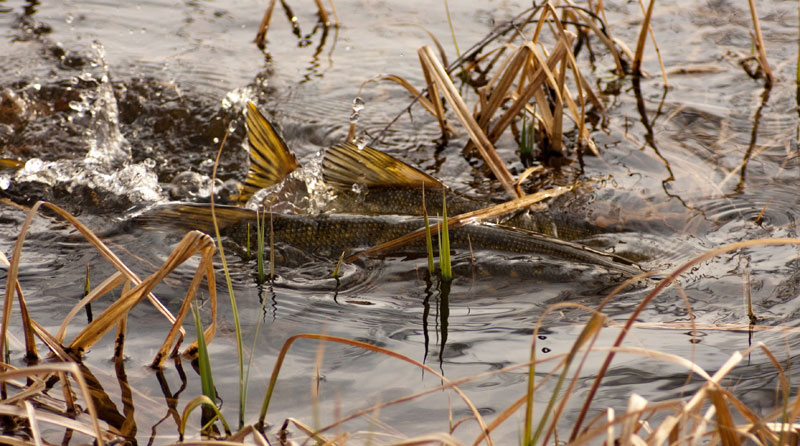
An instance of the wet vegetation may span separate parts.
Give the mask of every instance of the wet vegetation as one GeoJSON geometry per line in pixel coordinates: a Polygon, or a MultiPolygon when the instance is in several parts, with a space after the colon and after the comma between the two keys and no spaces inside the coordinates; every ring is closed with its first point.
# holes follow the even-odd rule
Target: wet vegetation
{"type": "MultiPolygon", "coordinates": [[[[670,67],[658,47],[658,4],[641,2],[633,40],[626,42],[608,22],[605,2],[538,4],[496,24],[486,36],[451,61],[437,38],[417,49],[419,72],[376,74],[360,85],[347,119],[326,136],[302,130],[314,121],[277,126],[258,111],[277,90],[266,85],[270,69],[256,75],[254,84],[227,94],[221,107],[208,95],[183,94],[178,85],[147,78],[113,80],[102,46],[94,43],[95,58],[76,54],[49,40],[50,29],[26,9],[15,26],[19,41],[36,41],[43,50],[40,71],[58,59],[58,68],[82,75],[33,88],[6,81],[0,100],[2,224],[13,229],[7,256],[0,250],[4,285],[0,386],[0,441],[16,444],[150,443],[233,444],[507,444],[515,438],[522,444],[693,445],[796,444],[800,403],[792,367],[798,329],[792,304],[800,297],[796,228],[797,196],[786,198],[786,177],[795,182],[798,165],[796,127],[774,131],[769,142],[757,143],[760,120],[780,78],[772,71],[755,1],[749,1],[752,55],[736,59],[753,83],[741,88],[761,90],[742,160],[698,184],[712,193],[692,195],[676,179],[704,175],[701,167],[684,177],[682,151],[661,147],[658,133],[677,121],[681,132],[697,132],[708,145],[685,150],[700,160],[728,158],[743,129],[697,124],[712,108],[690,103],[663,110],[672,75],[715,74],[711,66],[670,67]],[[482,373],[447,372],[471,342],[453,340],[459,311],[483,331],[525,341],[489,348],[482,373]],[[371,325],[351,337],[345,325],[368,315],[363,308],[386,315],[380,326],[412,309],[422,311],[421,324],[384,334],[371,325]],[[695,353],[695,347],[715,336],[747,333],[749,343],[720,364],[695,353]],[[384,87],[394,92],[386,103],[408,103],[369,121],[361,97],[384,94],[384,87]],[[397,282],[401,303],[376,305],[369,282],[397,282]],[[638,184],[614,187],[658,169],[667,173],[652,181],[668,200],[657,202],[638,184]],[[59,273],[86,270],[50,287],[34,274],[47,262],[60,262],[59,273]],[[402,147],[402,134],[420,125],[420,139],[437,147],[411,167],[420,147],[402,147]],[[331,143],[329,153],[299,164],[293,151],[316,139],[331,143]],[[429,175],[449,173],[443,153],[468,161],[449,186],[429,175]],[[753,172],[775,190],[766,202],[745,192],[753,172]],[[509,310],[521,326],[508,332],[480,313],[509,310]],[[312,310],[283,306],[277,295],[293,291],[310,301],[312,310]],[[557,294],[518,313],[507,309],[534,297],[531,287],[557,294]],[[615,115],[631,93],[639,128],[615,115]],[[659,69],[663,91],[643,92],[648,67],[659,69]],[[381,212],[383,203],[395,204],[414,196],[412,210],[381,212]],[[386,347],[403,336],[421,340],[409,351],[386,347]],[[738,383],[757,375],[757,403],[738,383]],[[408,366],[403,385],[379,372],[408,366]],[[144,364],[159,387],[137,384],[144,364]],[[642,147],[623,155],[613,151],[627,139],[642,147]],[[487,300],[474,315],[459,300],[487,300]],[[671,338],[691,345],[674,353],[666,349],[671,338]],[[325,388],[336,379],[344,383],[345,397],[325,388]],[[708,195],[739,205],[717,210],[708,195]],[[519,283],[505,294],[484,284],[519,283]],[[775,291],[754,304],[752,296],[766,286],[775,291]],[[533,216],[544,216],[544,228],[524,226],[533,216]],[[658,388],[653,398],[640,395],[640,384],[658,388]],[[591,232],[568,236],[571,221],[591,232]],[[376,398],[361,393],[372,382],[381,390],[376,398]],[[224,281],[230,308],[217,301],[224,281]],[[760,332],[780,339],[775,342],[751,340],[760,332]],[[265,324],[276,327],[266,341],[260,331],[265,324]],[[213,145],[217,154],[184,148],[213,145]],[[537,240],[549,251],[523,248],[537,240]],[[428,358],[432,333],[438,355],[428,358]],[[148,427],[136,422],[149,411],[148,427]],[[308,211],[311,202],[328,212],[308,211]]],[[[327,41],[349,19],[317,0],[313,32],[304,35],[291,4],[280,1],[300,50],[319,38],[312,60],[317,64],[327,41]]],[[[255,35],[268,67],[274,56],[276,0],[270,1],[255,35]]],[[[447,25],[458,48],[457,23],[447,25]]]]}

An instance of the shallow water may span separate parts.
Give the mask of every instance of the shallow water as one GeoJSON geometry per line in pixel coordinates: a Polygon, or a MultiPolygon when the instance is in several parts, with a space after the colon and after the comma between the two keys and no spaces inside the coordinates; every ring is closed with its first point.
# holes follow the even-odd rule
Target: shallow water
{"type": "MultiPolygon", "coordinates": [[[[188,170],[210,177],[214,157],[227,128],[232,128],[218,174],[223,180],[244,178],[247,166],[242,109],[248,99],[257,102],[282,130],[288,144],[301,160],[344,138],[360,84],[382,73],[399,74],[419,86],[423,81],[415,49],[431,42],[424,32],[403,23],[418,23],[438,36],[452,60],[454,52],[443,7],[421,2],[369,2],[341,0],[334,2],[342,25],[326,32],[316,27],[311,3],[292,3],[302,34],[296,38],[279,4],[268,37],[268,57],[252,44],[265,2],[63,2],[45,5],[0,1],[0,158],[39,159],[22,172],[0,171],[2,194],[23,207],[43,198],[64,206],[100,233],[113,230],[130,207],[166,200],[175,175],[188,170]]],[[[591,134],[603,158],[586,157],[582,176],[575,163],[538,182],[564,185],[577,178],[598,180],[577,193],[555,200],[554,209],[579,210],[595,223],[623,222],[632,232],[594,236],[585,242],[611,251],[644,255],[646,267],[668,270],[709,249],[740,240],[797,236],[800,212],[797,107],[794,81],[798,14],[794,1],[758,5],[767,53],[778,82],[770,89],[748,76],[738,63],[751,53],[747,4],[658,2],[653,25],[666,68],[711,67],[695,74],[670,73],[666,91],[650,41],[644,65],[648,79],[615,78],[611,61],[599,51],[594,65],[583,51],[584,72],[603,95],[609,118],[591,134]]],[[[467,252],[456,253],[455,278],[448,296],[425,282],[423,256],[392,256],[344,265],[339,282],[329,277],[336,261],[315,259],[293,268],[278,264],[275,286],[259,287],[254,279],[255,263],[228,251],[248,350],[259,326],[252,358],[247,422],[255,421],[276,355],[289,336],[310,331],[365,341],[422,361],[451,379],[481,374],[527,360],[536,320],[554,303],[597,304],[616,283],[593,269],[544,258],[481,252],[474,267],[467,252]],[[534,275],[541,262],[546,262],[549,276],[534,275]]],[[[763,324],[796,328],[800,307],[800,263],[795,246],[766,246],[720,255],[693,268],[680,279],[698,324],[747,324],[742,276],[747,272],[754,309],[763,324]]],[[[101,257],[59,220],[40,217],[26,240],[20,280],[34,318],[53,332],[81,295],[87,264],[94,284],[111,271],[101,257]]],[[[146,367],[169,326],[150,305],[141,305],[130,315],[125,374],[134,391],[132,407],[122,404],[118,373],[109,367],[113,346],[110,336],[86,355],[86,361],[121,413],[133,410],[136,428],[126,434],[141,443],[174,441],[177,429],[165,403],[159,374],[146,367]]],[[[318,424],[322,425],[359,408],[441,385],[439,379],[387,356],[329,343],[324,348],[318,424]]],[[[461,155],[465,131],[440,148],[438,125],[417,106],[389,129],[375,146],[421,167],[457,190],[478,198],[499,197],[503,189],[484,175],[480,162],[461,155]]],[[[689,357],[712,373],[734,352],[764,341],[783,362],[796,361],[798,336],[761,332],[673,329],[652,326],[634,330],[628,343],[689,357]]],[[[632,391],[656,401],[686,394],[700,386],[679,367],[630,356],[618,356],[593,407],[623,409],[632,391]]],[[[290,416],[313,424],[311,397],[318,343],[300,339],[283,367],[268,421],[277,425],[290,416]]],[[[449,422],[470,415],[454,395],[439,393],[381,410],[376,418],[406,436],[448,430],[449,422]]],[[[209,350],[225,415],[235,421],[237,404],[235,342],[227,291],[220,287],[220,329],[209,350]]],[[[449,2],[461,51],[529,5],[517,1],[471,2],[449,2]]],[[[109,231],[112,247],[141,278],[154,271],[180,239],[181,234],[133,231],[109,231]]],[[[764,354],[756,351],[731,374],[738,395],[756,411],[774,408],[778,375],[764,354]]],[[[524,393],[525,371],[515,370],[461,386],[488,421],[524,393]]],[[[366,104],[357,127],[370,140],[410,102],[407,93],[392,83],[371,83],[360,93],[366,104]]],[[[548,316],[536,346],[541,357],[567,352],[587,320],[584,312],[564,308],[548,316]]],[[[643,323],[686,323],[690,317],[678,291],[666,290],[638,317],[643,323]]],[[[613,36],[635,48],[640,13],[635,2],[605,2],[613,36]]],[[[195,371],[170,361],[161,374],[171,394],[181,387],[177,410],[201,391],[195,371]]],[[[9,256],[26,212],[6,202],[0,204],[0,249],[9,256]]],[[[155,291],[173,312],[178,309],[193,272],[185,266],[155,291]]],[[[562,425],[565,436],[602,358],[594,355],[585,367],[562,425]]],[[[614,320],[623,321],[654,285],[622,292],[605,310],[614,320]]],[[[513,173],[523,171],[513,140],[505,136],[497,146],[513,173]]],[[[517,443],[521,415],[508,421],[494,436],[498,444],[517,443]]],[[[466,443],[476,437],[478,426],[466,421],[454,433],[466,443]]],[[[347,431],[379,429],[367,416],[345,425],[347,431]]],[[[610,345],[617,333],[611,328],[597,343],[610,345]]],[[[12,343],[12,361],[23,364],[20,348],[12,343]]],[[[68,339],[80,329],[84,314],[68,330],[68,339]]],[[[550,396],[546,391],[536,395],[540,405],[550,396]]]]}

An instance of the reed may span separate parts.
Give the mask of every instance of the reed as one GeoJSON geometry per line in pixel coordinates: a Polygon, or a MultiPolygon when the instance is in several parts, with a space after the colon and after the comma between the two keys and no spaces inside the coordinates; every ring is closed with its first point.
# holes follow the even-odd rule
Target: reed
{"type": "Polygon", "coordinates": [[[265,219],[266,217],[266,213],[261,213],[258,209],[256,212],[257,255],[256,261],[257,265],[257,281],[259,285],[264,283],[266,280],[266,276],[264,268],[264,251],[266,223],[265,219]]]}
{"type": "MultiPolygon", "coordinates": [[[[594,309],[566,302],[551,306],[539,318],[532,337],[530,361],[471,377],[449,380],[423,364],[392,351],[358,341],[318,334],[301,334],[288,339],[277,357],[258,422],[264,424],[282,365],[294,343],[301,339],[338,343],[363,349],[414,365],[443,381],[439,386],[348,413],[328,425],[312,428],[295,419],[287,419],[283,424],[292,424],[314,441],[332,441],[326,433],[350,420],[374,413],[381,408],[405,403],[442,390],[452,390],[468,405],[481,432],[471,444],[494,444],[490,434],[506,423],[516,412],[525,407],[524,443],[532,445],[550,444],[580,377],[587,355],[606,352],[606,361],[594,379],[595,386],[587,396],[568,443],[574,445],[606,441],[622,444],[692,444],[697,438],[707,438],[712,446],[731,446],[755,439],[761,444],[785,444],[790,435],[796,435],[797,428],[780,420],[795,420],[800,414],[800,397],[792,396],[786,372],[767,346],[758,344],[735,354],[712,375],[688,359],[640,347],[625,347],[622,343],[642,311],[662,291],[682,274],[701,262],[736,250],[785,244],[800,246],[800,238],[756,240],[731,244],[702,254],[679,266],[657,284],[630,315],[621,330],[609,321],[602,309],[628,284],[622,284],[594,309]],[[638,355],[649,360],[679,365],[705,382],[694,394],[668,401],[650,402],[636,395],[631,396],[627,409],[621,415],[610,409],[586,423],[584,413],[595,399],[612,358],[619,353],[638,355]],[[757,351],[769,358],[779,376],[781,403],[778,409],[758,416],[721,384],[741,360],[757,351]],[[521,368],[528,368],[528,390],[517,400],[511,402],[489,422],[484,421],[460,386],[521,368]],[[588,319],[569,351],[542,359],[537,358],[537,334],[549,315],[570,308],[586,311],[588,319]],[[534,397],[548,382],[553,384],[539,419],[534,421],[534,397]],[[620,331],[616,341],[611,347],[597,347],[594,342],[601,331],[609,328],[620,331]],[[555,364],[549,372],[541,373],[545,364],[555,364]],[[651,424],[648,431],[640,427],[647,420],[651,424]]],[[[16,370],[5,364],[0,375],[0,383],[13,388],[0,406],[0,414],[21,417],[27,420],[35,438],[42,430],[38,425],[44,422],[91,435],[100,444],[115,439],[114,433],[103,431],[91,405],[99,396],[89,397],[90,391],[83,381],[84,372],[68,362],[16,370]],[[58,376],[71,372],[80,388],[81,405],[88,408],[88,418],[70,419],[68,402],[64,412],[53,411],[51,404],[36,408],[31,404],[39,398],[53,398],[43,394],[48,376],[58,376]],[[23,376],[30,377],[28,383],[17,383],[14,379],[23,376]]],[[[194,305],[190,305],[195,316],[203,394],[188,402],[178,430],[183,436],[186,422],[193,409],[204,405],[214,412],[213,419],[221,420],[227,441],[240,441],[247,436],[263,438],[249,425],[232,434],[214,403],[215,395],[204,340],[207,336],[194,305]]],[[[58,335],[50,335],[30,318],[31,329],[57,357],[70,361],[65,344],[58,335]]],[[[454,423],[451,432],[417,437],[398,444],[459,443],[454,434],[462,423],[454,423]]],[[[125,280],[124,274],[117,273],[98,285],[87,295],[89,299],[125,280]]],[[[687,330],[684,326],[662,324],[656,328],[687,330]]],[[[322,356],[319,352],[315,370],[322,366],[322,356]]],[[[13,281],[7,283],[7,289],[16,289],[18,284],[13,281]]],[[[62,379],[61,386],[71,386],[62,379]]],[[[782,327],[765,327],[777,331],[782,327]]]]}
{"type": "MultiPolygon", "coordinates": [[[[219,251],[220,260],[222,264],[227,288],[229,294],[236,338],[237,350],[239,403],[238,407],[239,423],[240,429],[244,425],[246,401],[247,395],[247,381],[245,380],[244,359],[244,351],[242,334],[238,308],[228,265],[224,250],[219,224],[216,213],[215,206],[215,197],[213,185],[216,181],[220,159],[228,137],[232,129],[231,125],[228,125],[225,133],[217,152],[212,172],[212,185],[210,193],[211,212],[214,230],[219,251]]],[[[208,266],[212,276],[209,280],[209,285],[213,282],[213,263],[208,266]]],[[[213,307],[215,322],[216,320],[216,304],[213,307]]],[[[260,260],[262,256],[260,252],[258,256],[260,260]]],[[[249,236],[249,226],[248,228],[248,238],[249,236]]]]}
{"type": "MultiPolygon", "coordinates": [[[[197,357],[202,393],[207,399],[213,403],[217,399],[214,383],[210,357],[202,335],[203,331],[202,321],[196,304],[192,304],[192,309],[193,317],[197,335],[198,343],[198,352],[197,357]]],[[[211,414],[207,409],[208,405],[206,404],[203,411],[203,432],[211,434],[210,426],[215,418],[211,414]]]]}
{"type": "Polygon", "coordinates": [[[444,188],[442,191],[442,222],[441,231],[439,231],[439,238],[441,242],[440,249],[440,267],[442,280],[446,282],[451,281],[453,277],[450,244],[447,216],[447,211],[445,193],[444,188]]]}
{"type": "Polygon", "coordinates": [[[765,77],[767,89],[774,84],[774,76],[769,65],[759,20],[754,0],[748,0],[749,8],[753,25],[754,34],[752,35],[756,51],[756,59],[765,77]]]}
{"type": "MultiPolygon", "coordinates": [[[[266,38],[271,22],[272,16],[277,0],[270,0],[265,11],[258,29],[254,42],[261,50],[265,49],[266,45],[266,38]]],[[[331,11],[336,21],[332,22],[328,13],[321,0],[314,0],[319,16],[320,24],[326,28],[332,25],[338,26],[338,18],[334,7],[333,0],[330,0],[331,11]]],[[[281,4],[287,11],[287,15],[294,26],[296,26],[296,16],[288,9],[288,5],[283,0],[281,4]]]]}

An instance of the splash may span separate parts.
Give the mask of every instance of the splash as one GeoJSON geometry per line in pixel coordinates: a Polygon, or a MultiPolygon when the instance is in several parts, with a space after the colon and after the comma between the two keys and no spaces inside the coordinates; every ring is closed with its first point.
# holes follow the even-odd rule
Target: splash
{"type": "MultiPolygon", "coordinates": [[[[105,57],[104,46],[95,40],[92,45],[97,57],[96,59],[102,67],[102,74],[94,100],[88,107],[84,107],[91,117],[90,125],[84,134],[89,145],[89,150],[84,160],[85,166],[89,169],[109,170],[123,167],[131,161],[131,154],[130,145],[121,133],[119,127],[119,113],[117,103],[109,77],[109,69],[105,57]]],[[[83,73],[84,77],[89,73],[83,73]]]]}
{"type": "Polygon", "coordinates": [[[324,182],[322,174],[322,154],[319,152],[307,160],[304,160],[303,165],[289,174],[281,183],[263,189],[255,193],[246,204],[247,209],[270,209],[275,212],[297,214],[318,214],[324,212],[328,207],[328,203],[334,198],[334,194],[324,182]]]}
{"type": "Polygon", "coordinates": [[[73,112],[66,120],[72,125],[86,123],[81,135],[88,148],[83,159],[60,159],[53,161],[44,161],[38,158],[29,159],[21,169],[8,178],[6,189],[14,183],[39,183],[69,194],[75,194],[75,202],[81,202],[84,193],[103,197],[104,205],[113,206],[134,203],[161,201],[165,198],[155,173],[156,162],[150,158],[138,163],[132,163],[131,146],[120,131],[118,105],[115,97],[103,46],[95,41],[92,45],[95,56],[92,66],[101,67],[102,71],[94,74],[88,69],[70,79],[72,85],[91,83],[96,84],[96,88],[81,90],[79,99],[70,101],[68,105],[73,112]]]}
{"type": "Polygon", "coordinates": [[[222,107],[227,110],[235,107],[242,110],[246,110],[246,104],[254,100],[257,95],[253,87],[248,86],[241,88],[237,88],[228,92],[222,100],[222,107]]]}

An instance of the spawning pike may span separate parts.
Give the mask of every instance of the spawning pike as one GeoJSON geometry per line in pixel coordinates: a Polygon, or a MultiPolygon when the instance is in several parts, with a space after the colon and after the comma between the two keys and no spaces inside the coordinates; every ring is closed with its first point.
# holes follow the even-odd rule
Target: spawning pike
{"type": "MultiPolygon", "coordinates": [[[[324,205],[325,212],[367,215],[423,215],[423,187],[425,206],[430,216],[442,210],[442,199],[446,200],[448,214],[456,215],[489,207],[492,203],[469,199],[447,188],[443,183],[429,175],[393,157],[367,146],[362,147],[351,143],[341,143],[326,149],[322,159],[322,178],[332,196],[324,205]]],[[[246,118],[251,166],[247,177],[240,190],[239,201],[246,201],[259,190],[280,184],[294,171],[301,166],[273,127],[252,102],[248,102],[246,118]]],[[[524,211],[504,220],[502,224],[568,240],[582,239],[590,235],[609,231],[590,224],[577,216],[563,213],[552,214],[524,211]]],[[[310,201],[306,195],[303,200],[310,201]]]]}
{"type": "MultiPolygon", "coordinates": [[[[375,246],[395,239],[424,227],[424,220],[418,217],[406,216],[370,216],[347,214],[296,215],[292,214],[259,214],[252,210],[233,206],[215,206],[215,212],[221,233],[243,246],[249,240],[256,240],[256,219],[258,214],[267,222],[272,221],[275,242],[284,243],[307,252],[330,258],[338,258],[342,252],[353,254],[357,249],[375,246]]],[[[449,230],[451,246],[458,249],[492,250],[523,254],[534,254],[602,267],[613,273],[620,273],[626,276],[634,276],[643,272],[635,263],[618,256],[598,251],[585,246],[528,231],[496,225],[470,224],[449,230]]],[[[161,205],[137,217],[137,221],[144,224],[159,227],[176,225],[184,229],[197,229],[213,233],[213,223],[210,204],[183,204],[161,205]]],[[[408,245],[415,250],[425,252],[424,239],[408,245]]]]}

